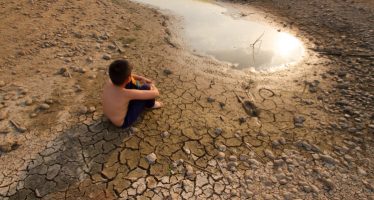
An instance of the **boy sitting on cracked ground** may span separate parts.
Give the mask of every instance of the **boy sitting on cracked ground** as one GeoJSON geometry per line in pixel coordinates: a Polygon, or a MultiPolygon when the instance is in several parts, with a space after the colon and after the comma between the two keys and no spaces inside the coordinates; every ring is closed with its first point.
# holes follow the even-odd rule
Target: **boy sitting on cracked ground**
{"type": "Polygon", "coordinates": [[[159,91],[152,82],[152,81],[144,77],[132,74],[132,65],[126,60],[117,60],[109,65],[109,71],[110,81],[104,86],[103,95],[103,110],[106,117],[115,125],[119,127],[126,128],[135,122],[140,114],[144,111],[145,108],[158,108],[162,107],[162,103],[154,99],[159,96],[159,91]]]}

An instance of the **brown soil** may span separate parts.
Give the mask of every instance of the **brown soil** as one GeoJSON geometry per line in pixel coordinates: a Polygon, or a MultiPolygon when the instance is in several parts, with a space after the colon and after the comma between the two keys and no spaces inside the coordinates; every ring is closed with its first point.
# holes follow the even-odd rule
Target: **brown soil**
{"type": "Polygon", "coordinates": [[[54,1],[27,1],[3,0],[0,6],[0,107],[0,199],[86,199],[179,198],[216,199],[220,198],[293,199],[362,199],[373,198],[374,183],[373,174],[373,114],[374,96],[373,92],[374,6],[373,1],[260,1],[237,1],[233,4],[226,2],[227,6],[233,6],[245,13],[255,9],[258,17],[266,21],[298,35],[311,48],[305,61],[290,69],[274,73],[243,73],[217,61],[192,54],[184,45],[178,33],[180,25],[175,18],[138,4],[120,0],[54,1]],[[135,72],[155,79],[162,94],[160,98],[165,104],[164,109],[149,111],[130,131],[114,128],[103,116],[100,102],[102,85],[107,79],[106,71],[108,63],[117,58],[128,58],[136,67],[135,72]],[[261,112],[258,118],[248,117],[237,100],[236,94],[248,98],[253,97],[261,112]],[[144,158],[154,152],[158,158],[155,164],[149,164],[144,158]],[[220,151],[225,152],[227,158],[216,162],[220,151]],[[111,55],[109,60],[102,59],[105,54],[111,55]],[[164,73],[167,68],[172,74],[164,73]]]}

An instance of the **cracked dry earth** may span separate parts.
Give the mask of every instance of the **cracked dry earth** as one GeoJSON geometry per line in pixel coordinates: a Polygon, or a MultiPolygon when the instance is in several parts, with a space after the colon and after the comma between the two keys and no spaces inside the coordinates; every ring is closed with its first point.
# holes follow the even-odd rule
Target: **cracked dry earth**
{"type": "MultiPolygon", "coordinates": [[[[89,0],[85,1],[19,1],[5,0],[0,3],[2,17],[1,21],[0,106],[0,169],[0,199],[373,199],[374,182],[373,175],[373,138],[372,107],[354,107],[354,111],[344,114],[343,110],[350,109],[342,100],[338,104],[336,91],[351,93],[341,82],[349,80],[349,73],[331,73],[341,63],[339,59],[321,56],[311,51],[305,61],[293,69],[271,74],[252,73],[246,74],[238,72],[217,61],[192,55],[183,46],[175,29],[174,19],[159,12],[128,1],[89,0]],[[136,72],[150,77],[155,80],[162,93],[160,98],[165,104],[164,109],[148,111],[135,126],[126,130],[115,128],[102,114],[100,99],[102,84],[107,81],[106,67],[114,58],[129,58],[136,66],[136,72]],[[251,117],[246,114],[237,99],[237,95],[254,100],[261,113],[257,117],[251,117]]],[[[369,66],[366,60],[352,61],[359,66],[369,66]]],[[[373,104],[373,94],[369,92],[369,96],[361,95],[373,104]]]]}

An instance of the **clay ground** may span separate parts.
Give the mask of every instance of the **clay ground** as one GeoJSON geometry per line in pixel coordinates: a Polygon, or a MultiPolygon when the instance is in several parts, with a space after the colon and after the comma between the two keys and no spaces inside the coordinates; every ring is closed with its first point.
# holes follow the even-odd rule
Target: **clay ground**
{"type": "Polygon", "coordinates": [[[0,199],[374,199],[373,161],[374,97],[373,92],[374,6],[372,1],[332,1],[261,0],[224,2],[246,13],[257,13],[242,16],[249,18],[262,16],[262,20],[300,37],[308,48],[308,55],[303,62],[287,70],[274,73],[243,73],[217,61],[192,54],[180,39],[178,19],[138,4],[123,0],[87,0],[83,1],[33,0],[2,0],[0,7],[0,199]],[[116,58],[126,58],[135,64],[135,72],[155,80],[161,92],[160,100],[165,103],[164,109],[148,111],[129,131],[116,128],[102,115],[101,100],[101,88],[108,79],[106,73],[108,64],[116,58]],[[237,99],[237,95],[254,100],[261,113],[257,117],[249,117],[237,99]]]}

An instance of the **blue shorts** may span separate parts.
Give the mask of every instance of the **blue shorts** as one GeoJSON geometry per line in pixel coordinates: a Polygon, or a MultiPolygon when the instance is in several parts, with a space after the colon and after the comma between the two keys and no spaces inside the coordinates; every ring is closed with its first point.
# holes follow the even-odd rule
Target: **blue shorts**
{"type": "MultiPolygon", "coordinates": [[[[132,100],[129,102],[127,114],[126,114],[122,128],[126,128],[132,125],[138,118],[145,108],[151,108],[153,107],[155,103],[155,99],[152,99],[148,100],[132,100]]],[[[148,84],[140,85],[136,85],[131,82],[124,87],[127,89],[149,90],[150,90],[150,86],[148,84]]]]}

